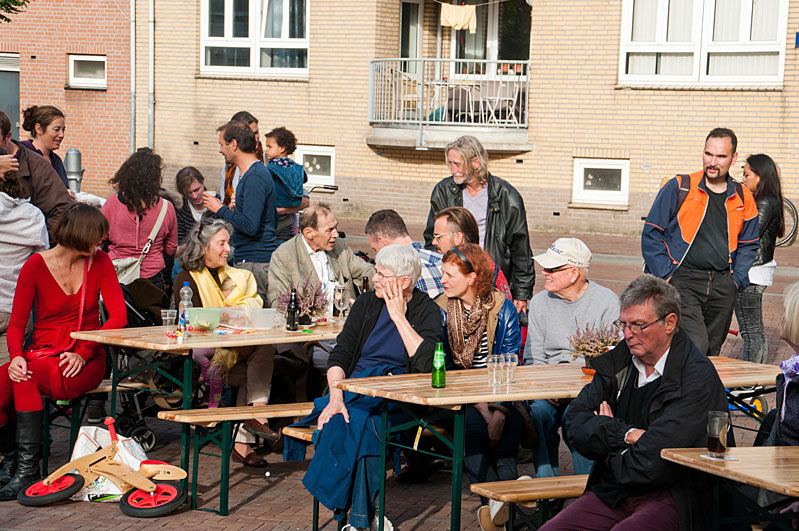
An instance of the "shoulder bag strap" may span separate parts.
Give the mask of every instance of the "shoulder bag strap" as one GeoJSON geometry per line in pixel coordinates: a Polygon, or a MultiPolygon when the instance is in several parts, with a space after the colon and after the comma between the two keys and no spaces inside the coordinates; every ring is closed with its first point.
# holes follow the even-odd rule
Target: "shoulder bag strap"
{"type": "Polygon", "coordinates": [[[154,241],[162,225],[165,218],[168,207],[167,201],[162,198],[162,207],[158,217],[155,224],[148,237],[147,243],[145,245],[139,258],[140,263],[148,253],[150,249],[151,245],[154,241]]]}

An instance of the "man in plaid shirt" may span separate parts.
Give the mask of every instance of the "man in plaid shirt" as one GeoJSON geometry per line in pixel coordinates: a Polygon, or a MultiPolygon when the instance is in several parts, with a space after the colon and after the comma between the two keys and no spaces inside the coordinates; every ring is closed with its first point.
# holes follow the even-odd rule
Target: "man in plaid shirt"
{"type": "Polygon", "coordinates": [[[395,244],[410,245],[417,251],[422,265],[421,274],[416,284],[417,288],[425,292],[433,299],[443,293],[441,264],[442,254],[424,249],[420,243],[413,241],[408,232],[404,221],[396,211],[388,209],[377,211],[371,215],[365,227],[365,231],[371,248],[376,252],[388,245],[395,244]]]}

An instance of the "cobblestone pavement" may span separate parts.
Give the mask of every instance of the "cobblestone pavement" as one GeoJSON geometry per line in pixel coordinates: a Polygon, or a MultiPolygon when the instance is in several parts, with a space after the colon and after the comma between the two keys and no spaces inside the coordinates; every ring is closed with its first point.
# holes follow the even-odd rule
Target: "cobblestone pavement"
{"type": "MultiPolygon", "coordinates": [[[[301,483],[308,462],[284,463],[276,454],[268,454],[270,477],[265,477],[263,470],[248,469],[235,462],[231,465],[230,515],[222,518],[208,511],[191,511],[185,506],[171,516],[149,520],[141,520],[124,516],[115,504],[67,502],[45,508],[27,508],[12,502],[0,502],[0,530],[65,529],[101,529],[106,531],[161,528],[171,529],[280,530],[310,528],[312,499],[301,483]]],[[[403,485],[390,476],[387,483],[387,515],[398,531],[448,530],[450,513],[450,474],[443,471],[434,475],[430,482],[423,486],[403,485]]],[[[640,241],[636,238],[595,235],[572,235],[582,238],[596,255],[588,277],[619,293],[629,281],[641,272],[640,241]]],[[[769,363],[777,363],[791,355],[790,347],[779,340],[782,310],[782,292],[787,285],[798,280],[795,266],[799,261],[799,248],[777,248],[776,259],[780,267],[775,283],[764,295],[764,315],[769,343],[769,363]]],[[[171,423],[148,417],[146,423],[157,433],[158,443],[149,458],[179,463],[179,428],[171,423]]],[[[218,459],[202,455],[199,481],[202,507],[216,507],[219,491],[218,459]]],[[[468,481],[463,482],[462,529],[480,529],[475,519],[480,500],[468,491],[468,481]]],[[[340,226],[347,234],[347,240],[353,248],[371,253],[362,232],[364,221],[341,220],[340,226]]],[[[58,467],[67,460],[66,430],[53,429],[54,445],[51,463],[58,467]]],[[[533,248],[540,252],[560,235],[538,232],[532,235],[533,248]]],[[[740,357],[742,338],[730,335],[722,350],[724,355],[740,357]]],[[[564,474],[572,473],[570,455],[561,443],[560,464],[564,474]]],[[[335,529],[330,512],[321,508],[320,523],[323,529],[335,529]]],[[[735,430],[739,444],[750,445],[755,435],[751,432],[735,430]]],[[[421,240],[422,225],[409,226],[412,236],[421,240]]],[[[533,474],[532,464],[520,464],[519,474],[533,474]]],[[[752,421],[736,417],[736,424],[752,427],[752,421]]],[[[767,396],[772,408],[774,403],[774,394],[767,396]]]]}

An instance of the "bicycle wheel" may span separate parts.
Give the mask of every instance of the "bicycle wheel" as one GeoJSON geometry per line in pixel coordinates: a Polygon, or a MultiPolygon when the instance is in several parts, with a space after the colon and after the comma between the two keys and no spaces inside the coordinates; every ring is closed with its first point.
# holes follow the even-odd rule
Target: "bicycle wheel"
{"type": "Polygon", "coordinates": [[[783,209],[785,225],[785,232],[784,236],[776,241],[776,246],[791,245],[795,239],[797,234],[797,223],[799,219],[795,205],[788,198],[783,198],[783,209]]]}
{"type": "Polygon", "coordinates": [[[120,500],[120,509],[125,515],[142,518],[147,518],[163,516],[171,513],[177,509],[185,502],[187,495],[186,491],[178,482],[154,481],[156,485],[156,492],[150,493],[135,488],[126,492],[120,500]]]}
{"type": "Polygon", "coordinates": [[[19,503],[25,506],[38,507],[47,505],[68,499],[82,488],[84,484],[84,478],[76,474],[66,474],[57,479],[50,485],[44,485],[43,480],[37,482],[19,492],[17,499],[19,503]]]}

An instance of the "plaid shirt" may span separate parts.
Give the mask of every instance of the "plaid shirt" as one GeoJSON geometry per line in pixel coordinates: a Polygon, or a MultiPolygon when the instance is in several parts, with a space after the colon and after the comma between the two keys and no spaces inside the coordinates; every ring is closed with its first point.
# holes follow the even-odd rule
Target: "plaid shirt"
{"type": "Polygon", "coordinates": [[[419,255],[422,264],[421,274],[416,284],[417,288],[427,293],[432,299],[443,293],[444,289],[442,282],[442,273],[441,269],[442,259],[442,255],[438,253],[424,249],[421,244],[413,241],[412,245],[419,255]]]}

